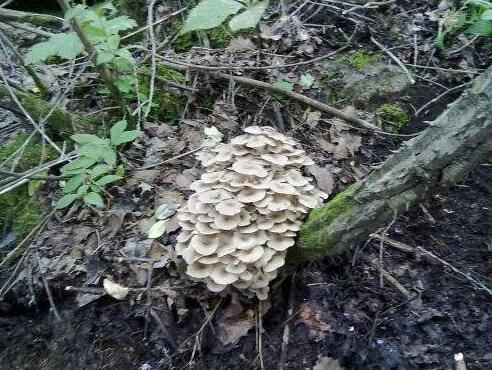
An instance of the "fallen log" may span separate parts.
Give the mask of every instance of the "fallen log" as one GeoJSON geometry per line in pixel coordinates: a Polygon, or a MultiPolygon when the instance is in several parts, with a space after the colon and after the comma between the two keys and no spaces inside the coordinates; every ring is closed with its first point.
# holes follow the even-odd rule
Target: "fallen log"
{"type": "MultiPolygon", "coordinates": [[[[30,93],[10,88],[24,108],[34,120],[38,122],[43,119],[53,110],[46,121],[45,126],[49,132],[67,140],[71,134],[78,132],[89,132],[95,127],[90,120],[70,113],[61,108],[55,107],[48,102],[30,93]]],[[[12,97],[8,89],[2,84],[0,84],[0,107],[11,111],[19,115],[23,115],[19,107],[12,97]]]]}
{"type": "Polygon", "coordinates": [[[375,169],[364,179],[354,184],[336,196],[322,207],[312,211],[300,231],[298,246],[292,250],[291,261],[310,260],[344,252],[357,243],[368,238],[371,233],[385,225],[397,215],[416,205],[432,193],[457,182],[475,166],[492,154],[492,65],[476,79],[471,88],[466,91],[418,136],[404,143],[399,150],[390,157],[379,167],[375,169]]]}

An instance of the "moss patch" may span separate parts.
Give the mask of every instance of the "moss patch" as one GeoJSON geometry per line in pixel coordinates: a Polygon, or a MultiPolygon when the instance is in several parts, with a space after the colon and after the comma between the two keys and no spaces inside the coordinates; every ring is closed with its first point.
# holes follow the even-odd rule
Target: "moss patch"
{"type": "Polygon", "coordinates": [[[377,56],[370,54],[364,52],[364,51],[359,50],[352,53],[343,55],[337,59],[338,61],[349,65],[353,67],[358,70],[362,70],[368,65],[377,61],[377,56]]]}
{"type": "Polygon", "coordinates": [[[375,114],[378,119],[381,123],[382,128],[390,132],[396,133],[400,131],[409,121],[409,116],[407,112],[398,104],[391,104],[387,103],[382,105],[376,109],[375,114]]]}
{"type": "Polygon", "coordinates": [[[354,201],[352,195],[355,189],[355,185],[352,185],[337,195],[324,206],[320,208],[311,211],[306,221],[302,227],[299,234],[299,240],[302,251],[302,255],[306,258],[311,259],[318,258],[330,254],[330,250],[337,242],[336,238],[332,240],[330,237],[329,226],[336,218],[351,211],[354,205],[354,201]]]}
{"type": "MultiPolygon", "coordinates": [[[[0,196],[0,234],[11,228],[19,239],[31,231],[37,224],[41,215],[41,206],[35,195],[31,195],[29,191],[29,184],[25,184],[15,189],[0,196]]],[[[39,163],[43,150],[42,145],[31,141],[23,150],[20,158],[15,168],[15,172],[21,172],[33,167],[39,163]]],[[[27,138],[27,134],[19,134],[16,138],[8,142],[0,147],[0,162],[1,164],[20,148],[27,138]]],[[[45,161],[56,156],[53,149],[45,146],[44,153],[44,157],[45,161]]],[[[11,160],[7,163],[11,164],[11,160]]]]}

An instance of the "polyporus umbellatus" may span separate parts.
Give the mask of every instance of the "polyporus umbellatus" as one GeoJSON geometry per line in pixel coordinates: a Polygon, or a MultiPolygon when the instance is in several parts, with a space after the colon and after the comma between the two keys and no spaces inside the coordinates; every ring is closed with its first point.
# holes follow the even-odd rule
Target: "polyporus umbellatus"
{"type": "Polygon", "coordinates": [[[248,294],[254,293],[259,299],[267,299],[270,282],[277,276],[278,269],[284,265],[287,249],[293,246],[296,233],[309,210],[320,206],[326,195],[314,186],[311,179],[301,173],[302,166],[314,164],[302,149],[296,148],[297,142],[270,127],[251,126],[245,129],[245,134],[235,138],[228,144],[218,143],[199,153],[198,157],[205,169],[202,177],[189,186],[195,192],[178,212],[178,217],[182,230],[177,239],[176,251],[187,264],[187,276],[205,282],[210,291],[219,292],[231,285],[248,294]]]}

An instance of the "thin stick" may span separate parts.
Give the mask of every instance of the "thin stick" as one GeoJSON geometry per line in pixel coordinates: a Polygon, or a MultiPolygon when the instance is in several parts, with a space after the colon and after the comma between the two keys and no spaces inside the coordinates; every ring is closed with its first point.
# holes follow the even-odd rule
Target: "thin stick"
{"type": "Polygon", "coordinates": [[[345,45],[340,48],[336,50],[318,57],[304,61],[293,63],[279,65],[259,66],[235,66],[231,65],[213,66],[200,65],[184,62],[180,60],[173,59],[157,55],[158,58],[166,62],[177,64],[186,67],[193,69],[202,70],[218,71],[221,70],[262,70],[279,69],[311,64],[318,62],[331,57],[340,52],[348,48],[350,45],[345,45]]]}
{"type": "Polygon", "coordinates": [[[149,266],[147,279],[146,290],[147,300],[146,307],[145,320],[144,333],[144,337],[145,341],[147,339],[148,331],[148,325],[150,312],[152,304],[152,294],[151,289],[152,283],[153,267],[154,263],[152,261],[149,266]]]}
{"type": "Polygon", "coordinates": [[[467,370],[467,367],[465,362],[464,359],[463,353],[459,352],[461,353],[458,353],[454,354],[455,368],[457,370],[467,370]]]}
{"type": "MultiPolygon", "coordinates": [[[[22,23],[13,22],[7,21],[4,22],[4,24],[14,28],[20,29],[24,31],[40,35],[46,37],[50,37],[56,34],[49,32],[26,25],[22,23]]],[[[7,29],[9,28],[7,27],[3,27],[7,29]]],[[[1,27],[3,25],[1,24],[0,24],[1,27]]]]}
{"type": "Polygon", "coordinates": [[[172,17],[177,15],[183,12],[188,8],[184,7],[180,9],[155,21],[154,22],[143,27],[126,35],[122,37],[121,36],[121,40],[124,40],[136,35],[165,21],[171,18],[172,17]]]}
{"type": "Polygon", "coordinates": [[[36,122],[27,111],[19,100],[9,84],[4,73],[3,69],[0,68],[0,73],[3,80],[6,88],[13,101],[14,101],[24,115],[34,127],[49,144],[59,152],[61,156],[65,156],[64,152],[60,149],[58,145],[51,140],[40,126],[36,122]]]}
{"type": "Polygon", "coordinates": [[[41,263],[38,251],[36,249],[36,257],[38,264],[38,268],[39,268],[44,287],[47,294],[48,299],[51,308],[57,321],[61,321],[61,317],[58,311],[55,303],[47,280],[44,273],[42,271],[41,263]]]}
{"type": "Polygon", "coordinates": [[[411,74],[404,64],[390,51],[373,37],[371,37],[370,40],[383,51],[401,68],[406,75],[409,80],[411,84],[415,84],[415,81],[411,74]]]}
{"type": "Polygon", "coordinates": [[[285,324],[282,339],[281,353],[280,357],[278,370],[285,370],[285,366],[287,357],[288,347],[290,336],[290,325],[291,321],[290,318],[293,317],[294,310],[295,290],[295,271],[291,279],[291,283],[288,300],[288,305],[287,314],[288,318],[285,324]]]}
{"type": "MultiPolygon", "coordinates": [[[[231,75],[215,72],[210,73],[219,78],[229,80],[231,79],[237,82],[247,85],[264,89],[270,91],[280,93],[290,98],[298,101],[324,112],[338,117],[362,127],[373,130],[378,130],[380,128],[364,120],[347,113],[298,93],[292,91],[288,91],[268,83],[245,77],[231,75]]],[[[188,67],[179,64],[163,61],[162,64],[175,69],[183,71],[187,70],[188,67]]]]}
{"type": "Polygon", "coordinates": [[[492,296],[492,289],[491,289],[478,280],[474,278],[468,274],[461,271],[446,261],[445,261],[436,255],[429,251],[419,246],[417,246],[417,250],[423,252],[452,270],[454,272],[458,274],[468,280],[473,284],[482,290],[483,290],[492,296]]]}
{"type": "Polygon", "coordinates": [[[345,15],[359,9],[374,9],[380,7],[380,6],[389,5],[395,2],[397,0],[388,0],[384,1],[370,1],[362,5],[356,5],[344,11],[341,13],[345,15]]]}
{"type": "Polygon", "coordinates": [[[147,20],[148,24],[149,38],[151,46],[151,73],[149,85],[149,92],[147,101],[143,103],[146,104],[146,108],[143,111],[143,116],[144,122],[150,112],[152,105],[153,98],[155,85],[156,67],[156,45],[154,29],[153,24],[153,16],[154,8],[156,0],[151,0],[148,6],[148,11],[147,20]]]}
{"type": "Polygon", "coordinates": [[[446,95],[454,91],[465,87],[473,83],[470,81],[465,83],[448,89],[443,93],[434,98],[423,105],[415,112],[415,116],[418,116],[421,112],[427,108],[432,104],[436,102],[442,98],[446,95]]]}
{"type": "Polygon", "coordinates": [[[263,370],[265,369],[264,365],[263,354],[263,347],[262,338],[263,334],[262,313],[262,300],[258,301],[257,313],[258,327],[258,348],[260,365],[260,369],[263,370]]]}
{"type": "Polygon", "coordinates": [[[71,177],[69,176],[39,176],[13,172],[0,169],[0,174],[3,174],[18,178],[34,180],[40,180],[55,181],[66,178],[71,177]]]}
{"type": "MultiPolygon", "coordinates": [[[[407,253],[415,253],[415,249],[412,247],[408,246],[408,245],[391,239],[386,236],[384,238],[384,242],[386,245],[394,248],[407,253]]],[[[370,237],[372,239],[383,240],[382,236],[378,234],[371,234],[370,237]]]]}
{"type": "Polygon", "coordinates": [[[168,159],[158,163],[152,164],[140,168],[134,169],[137,171],[147,170],[175,160],[183,157],[198,151],[206,147],[206,145],[202,145],[202,146],[184,153],[168,159]]]}

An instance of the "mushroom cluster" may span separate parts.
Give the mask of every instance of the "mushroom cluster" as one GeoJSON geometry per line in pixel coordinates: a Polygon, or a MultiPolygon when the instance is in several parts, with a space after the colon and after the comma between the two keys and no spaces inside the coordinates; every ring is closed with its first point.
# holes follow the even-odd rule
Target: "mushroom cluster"
{"type": "Polygon", "coordinates": [[[228,144],[218,143],[197,155],[206,171],[200,178],[189,186],[195,192],[178,212],[178,219],[182,230],[177,239],[176,251],[187,263],[187,276],[205,282],[210,291],[219,292],[231,285],[249,295],[253,294],[263,300],[267,298],[270,283],[277,275],[278,269],[285,264],[286,250],[294,244],[294,239],[303,219],[310,209],[320,206],[326,195],[312,184],[312,180],[301,173],[302,166],[314,164],[302,149],[296,148],[296,141],[269,127],[252,126],[245,129],[245,134],[236,137],[228,144]]]}

